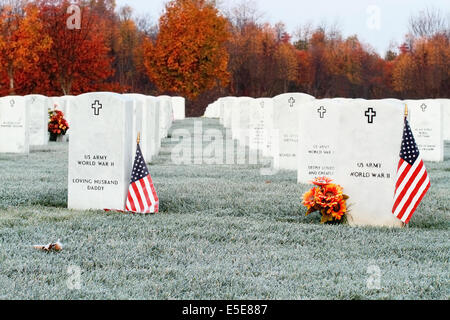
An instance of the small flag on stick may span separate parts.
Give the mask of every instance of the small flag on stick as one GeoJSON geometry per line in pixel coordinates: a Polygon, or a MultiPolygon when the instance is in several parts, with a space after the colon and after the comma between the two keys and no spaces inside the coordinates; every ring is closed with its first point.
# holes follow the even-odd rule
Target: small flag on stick
{"type": "Polygon", "coordinates": [[[420,153],[407,119],[408,113],[408,109],[405,105],[405,114],[403,138],[400,153],[400,159],[397,172],[397,178],[396,187],[392,212],[395,216],[406,224],[408,224],[417,208],[430,187],[430,182],[428,174],[420,155],[420,153]]]}
{"type": "Polygon", "coordinates": [[[126,206],[125,210],[128,212],[139,213],[157,213],[159,210],[159,200],[151,177],[140,148],[140,133],[137,140],[137,147],[134,164],[133,166],[131,180],[126,202],[126,206]]]}

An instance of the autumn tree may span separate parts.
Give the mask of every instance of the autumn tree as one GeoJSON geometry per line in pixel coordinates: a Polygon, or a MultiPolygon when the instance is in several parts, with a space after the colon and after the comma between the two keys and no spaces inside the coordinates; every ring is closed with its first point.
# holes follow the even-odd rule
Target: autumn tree
{"type": "Polygon", "coordinates": [[[112,59],[109,55],[110,49],[107,45],[104,35],[106,30],[105,21],[93,8],[95,1],[91,0],[89,6],[83,1],[74,2],[80,7],[80,28],[69,28],[67,22],[77,11],[67,10],[72,3],[66,0],[40,0],[40,19],[44,26],[44,31],[51,37],[52,47],[41,64],[42,78],[46,80],[41,82],[40,91],[51,95],[68,94],[76,94],[109,88],[104,83],[114,72],[111,66],[112,59]]]}
{"type": "Polygon", "coordinates": [[[0,8],[0,72],[2,76],[0,83],[0,94],[15,94],[24,93],[22,89],[25,77],[22,75],[26,72],[36,72],[36,66],[42,59],[41,57],[48,51],[51,45],[51,40],[46,34],[38,15],[38,10],[36,6],[22,2],[4,3],[0,8]]]}
{"type": "Polygon", "coordinates": [[[145,42],[145,58],[144,63],[149,77],[156,85],[161,92],[183,95],[192,100],[197,98],[200,94],[217,86],[224,86],[228,83],[229,75],[227,71],[228,55],[225,44],[229,37],[227,29],[227,20],[221,16],[216,8],[210,1],[200,0],[174,0],[167,3],[165,10],[159,21],[159,32],[154,42],[149,39],[145,42]]]}
{"type": "Polygon", "coordinates": [[[449,93],[450,73],[450,43],[449,38],[442,34],[438,34],[429,39],[423,38],[416,40],[413,46],[409,51],[402,54],[396,59],[393,71],[393,83],[395,90],[401,93],[403,97],[414,98],[423,98],[427,97],[431,98],[448,97],[449,93]]]}

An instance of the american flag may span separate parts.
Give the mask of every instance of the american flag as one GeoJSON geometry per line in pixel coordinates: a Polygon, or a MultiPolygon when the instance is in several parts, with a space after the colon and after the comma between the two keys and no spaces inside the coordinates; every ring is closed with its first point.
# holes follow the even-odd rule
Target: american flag
{"type": "Polygon", "coordinates": [[[157,213],[159,210],[159,200],[151,177],[141,151],[139,144],[138,143],[136,152],[135,161],[133,167],[131,181],[127,197],[125,210],[129,212],[138,213],[157,213]]]}
{"type": "Polygon", "coordinates": [[[412,132],[407,119],[405,118],[405,123],[401,148],[400,153],[400,159],[398,167],[396,187],[392,212],[395,216],[406,224],[408,224],[412,216],[415,211],[430,187],[430,180],[417,146],[412,132]]]}

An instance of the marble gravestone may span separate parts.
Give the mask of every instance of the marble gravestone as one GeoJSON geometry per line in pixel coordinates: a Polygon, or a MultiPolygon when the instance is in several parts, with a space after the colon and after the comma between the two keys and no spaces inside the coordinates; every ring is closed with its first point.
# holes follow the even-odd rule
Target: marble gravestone
{"type": "Polygon", "coordinates": [[[156,97],[158,105],[159,105],[160,117],[160,138],[163,139],[167,137],[170,128],[173,120],[173,113],[171,101],[171,97],[167,96],[160,96],[156,97]]]}
{"type": "Polygon", "coordinates": [[[241,111],[241,106],[240,102],[242,98],[243,97],[239,97],[231,107],[232,108],[231,113],[231,124],[230,122],[231,135],[233,140],[237,140],[239,132],[238,133],[240,123],[241,111]]]}
{"type": "Polygon", "coordinates": [[[404,112],[402,104],[375,100],[355,100],[345,102],[339,109],[339,116],[338,131],[332,134],[337,134],[339,143],[336,149],[336,162],[334,178],[334,182],[344,187],[344,193],[351,197],[347,200],[349,225],[358,226],[376,226],[399,227],[404,224],[391,213],[394,202],[394,196],[398,163],[404,125],[404,112]]]}
{"type": "Polygon", "coordinates": [[[172,97],[172,103],[174,118],[174,120],[181,120],[185,119],[185,98],[183,97],[172,97]]]}
{"type": "Polygon", "coordinates": [[[335,175],[337,156],[340,142],[339,137],[340,127],[339,129],[340,111],[346,104],[341,100],[336,101],[333,99],[321,99],[312,101],[305,103],[299,111],[299,136],[297,156],[298,165],[297,176],[298,183],[302,183],[307,184],[315,178],[325,176],[334,179],[335,175]]]}
{"type": "Polygon", "coordinates": [[[132,150],[135,143],[132,143],[133,127],[133,102],[119,94],[111,93],[88,93],[76,97],[73,102],[71,137],[69,145],[68,182],[68,205],[69,209],[87,210],[91,209],[98,210],[108,209],[113,210],[124,210],[126,196],[130,181],[133,158],[132,150]]]}
{"type": "Polygon", "coordinates": [[[147,162],[151,162],[154,157],[158,155],[161,146],[160,131],[159,124],[160,126],[159,115],[159,109],[156,98],[152,96],[147,96],[147,105],[144,109],[144,116],[146,129],[146,141],[142,142],[147,145],[148,155],[146,159],[147,162]]]}
{"type": "Polygon", "coordinates": [[[219,120],[221,125],[224,125],[224,110],[225,112],[224,105],[224,98],[219,98],[216,102],[218,105],[219,120]]]}
{"type": "Polygon", "coordinates": [[[450,141],[450,99],[435,99],[441,103],[443,110],[443,132],[444,140],[446,141],[450,141]]]}
{"type": "Polygon", "coordinates": [[[0,153],[8,153],[29,154],[30,147],[29,124],[30,111],[28,102],[26,98],[18,96],[6,96],[0,99],[0,153]]]}
{"type": "Polygon", "coordinates": [[[275,138],[273,132],[274,131],[273,124],[273,120],[274,106],[273,99],[269,98],[262,98],[262,102],[264,102],[263,113],[264,121],[263,119],[264,132],[265,136],[263,149],[262,149],[264,157],[273,157],[272,142],[275,138]]]}
{"type": "MultiPolygon", "coordinates": [[[[135,154],[137,146],[137,139],[139,134],[142,140],[146,140],[147,132],[145,128],[147,119],[144,116],[144,109],[146,105],[146,96],[139,94],[123,94],[124,97],[133,101],[133,134],[131,138],[133,146],[133,154],[135,154]]],[[[148,152],[146,144],[141,144],[141,150],[145,160],[147,160],[148,152]]]]}
{"type": "Polygon", "coordinates": [[[408,106],[410,118],[409,119],[410,125],[422,158],[425,161],[443,162],[444,158],[444,148],[443,125],[443,110],[440,101],[428,99],[430,100],[408,100],[404,101],[408,106]]]}
{"type": "Polygon", "coordinates": [[[237,109],[237,113],[233,118],[238,120],[232,130],[236,133],[235,137],[241,146],[249,146],[249,130],[250,116],[251,102],[255,99],[248,97],[239,97],[237,105],[240,106],[234,108],[237,109]]]}
{"type": "Polygon", "coordinates": [[[232,114],[234,107],[238,102],[238,98],[236,97],[224,97],[222,101],[224,106],[223,113],[224,118],[223,121],[223,126],[228,129],[232,128],[231,127],[232,118],[232,114]]]}
{"type": "Polygon", "coordinates": [[[29,129],[30,131],[30,146],[44,146],[48,144],[49,140],[48,126],[49,118],[48,110],[51,108],[51,102],[48,97],[41,95],[29,95],[25,97],[29,105],[30,111],[29,129]]]}
{"type": "Polygon", "coordinates": [[[263,155],[267,154],[268,136],[270,134],[268,126],[265,122],[269,120],[266,116],[265,109],[270,107],[272,103],[272,99],[268,98],[258,98],[250,101],[249,129],[249,148],[253,150],[261,151],[263,155]]]}
{"type": "Polygon", "coordinates": [[[272,141],[272,147],[274,151],[274,169],[291,170],[297,170],[298,165],[297,160],[297,154],[299,134],[299,109],[306,103],[313,101],[315,98],[309,95],[301,93],[288,93],[277,96],[273,98],[274,104],[274,109],[273,113],[274,119],[274,134],[278,137],[272,141]]]}

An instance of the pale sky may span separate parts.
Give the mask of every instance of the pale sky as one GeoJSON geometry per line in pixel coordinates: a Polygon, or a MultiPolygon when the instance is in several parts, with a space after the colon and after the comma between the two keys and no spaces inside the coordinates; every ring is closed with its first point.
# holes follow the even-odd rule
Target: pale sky
{"type": "MultiPolygon", "coordinates": [[[[372,45],[383,57],[392,40],[400,44],[408,30],[408,21],[411,14],[416,14],[421,10],[427,8],[437,8],[450,17],[450,0],[296,0],[253,0],[260,12],[264,14],[261,22],[269,22],[273,24],[281,21],[285,23],[289,33],[294,33],[298,26],[311,22],[315,25],[325,22],[329,25],[337,23],[344,36],[357,34],[360,40],[372,45]]],[[[134,8],[137,14],[149,14],[155,22],[164,10],[164,5],[168,0],[116,0],[118,7],[126,4],[134,8]]],[[[240,0],[221,0],[222,7],[229,8],[241,2],[240,0]]]]}

